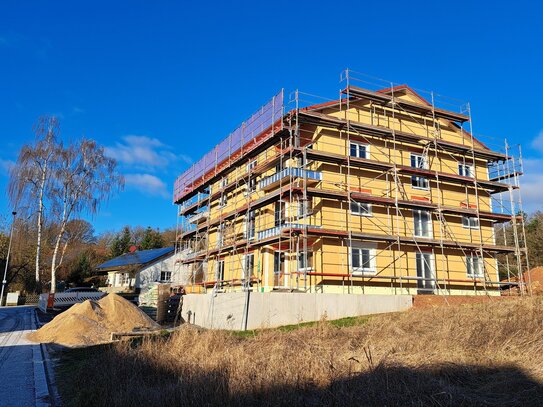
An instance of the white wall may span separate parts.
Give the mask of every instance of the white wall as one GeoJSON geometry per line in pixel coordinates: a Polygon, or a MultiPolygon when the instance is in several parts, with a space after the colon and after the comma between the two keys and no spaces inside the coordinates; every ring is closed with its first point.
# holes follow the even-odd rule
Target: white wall
{"type": "Polygon", "coordinates": [[[145,292],[148,290],[151,283],[160,281],[160,276],[162,271],[169,271],[172,273],[171,280],[172,284],[187,284],[187,278],[189,267],[186,265],[176,264],[175,259],[181,259],[184,257],[181,253],[176,256],[173,252],[171,255],[140,270],[136,277],[136,287],[141,289],[141,292],[145,292]]]}
{"type": "Polygon", "coordinates": [[[267,328],[312,321],[317,321],[325,317],[329,320],[358,316],[408,310],[412,305],[412,295],[375,295],[308,293],[250,292],[247,310],[247,293],[241,292],[233,293],[203,294],[189,294],[185,296],[182,313],[185,320],[189,319],[190,311],[190,322],[203,327],[210,328],[236,330],[250,329],[267,328]]]}

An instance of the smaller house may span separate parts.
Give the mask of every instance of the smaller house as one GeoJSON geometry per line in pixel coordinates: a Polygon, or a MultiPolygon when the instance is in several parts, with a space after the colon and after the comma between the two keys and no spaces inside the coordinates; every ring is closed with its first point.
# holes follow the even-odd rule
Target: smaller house
{"type": "Polygon", "coordinates": [[[178,278],[175,272],[175,247],[163,248],[130,252],[122,255],[103,263],[95,268],[99,274],[107,274],[107,281],[106,286],[100,289],[107,292],[118,292],[139,293],[146,290],[152,283],[159,282],[169,283],[170,282],[177,282],[178,278]]]}

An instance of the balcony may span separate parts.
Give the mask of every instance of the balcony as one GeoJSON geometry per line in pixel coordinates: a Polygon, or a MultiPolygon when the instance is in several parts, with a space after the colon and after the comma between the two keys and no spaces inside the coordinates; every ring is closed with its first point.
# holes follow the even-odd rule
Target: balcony
{"type": "Polygon", "coordinates": [[[292,167],[290,168],[286,168],[279,172],[263,179],[259,181],[258,185],[260,189],[265,191],[269,191],[274,189],[281,184],[282,181],[286,178],[306,178],[307,182],[307,186],[313,186],[322,180],[322,174],[321,172],[306,170],[299,168],[292,167]]]}
{"type": "Polygon", "coordinates": [[[302,228],[307,227],[316,228],[320,228],[320,226],[302,224],[292,223],[286,223],[281,225],[261,231],[257,232],[257,240],[259,240],[275,236],[281,233],[282,230],[292,228],[302,228]]]}
{"type": "Polygon", "coordinates": [[[209,215],[209,211],[207,209],[206,211],[200,212],[199,212],[188,218],[188,222],[192,224],[197,224],[207,219],[209,215]]]}

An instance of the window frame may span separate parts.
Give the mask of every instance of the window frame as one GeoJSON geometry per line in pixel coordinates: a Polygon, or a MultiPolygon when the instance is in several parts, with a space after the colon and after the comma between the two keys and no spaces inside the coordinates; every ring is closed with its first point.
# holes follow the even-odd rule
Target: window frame
{"type": "Polygon", "coordinates": [[[245,221],[245,226],[244,233],[245,239],[250,240],[254,239],[256,235],[256,211],[254,210],[250,210],[247,214],[245,221]]]}
{"type": "MultiPolygon", "coordinates": [[[[429,165],[427,157],[421,154],[415,153],[410,153],[410,165],[412,168],[423,169],[429,169],[429,165]],[[421,167],[419,164],[419,158],[422,165],[421,167]],[[413,159],[415,159],[415,165],[413,165],[413,159]]],[[[429,179],[423,176],[413,175],[411,177],[411,186],[416,189],[423,190],[429,190],[430,184],[429,179]],[[416,185],[421,181],[423,181],[424,186],[416,185]]]]}
{"type": "Polygon", "coordinates": [[[166,270],[161,270],[160,273],[160,281],[163,282],[171,282],[172,275],[172,271],[166,270]],[[169,276],[169,278],[162,278],[164,277],[162,276],[167,277],[168,274],[169,276]]]}
{"type": "Polygon", "coordinates": [[[350,141],[349,144],[349,156],[352,157],[356,158],[369,159],[370,155],[370,145],[366,143],[363,143],[354,141],[350,141]],[[363,157],[359,155],[361,150],[361,146],[362,148],[363,146],[365,153],[363,157]],[[352,154],[353,149],[353,145],[355,147],[356,155],[352,154]]]}
{"type": "Polygon", "coordinates": [[[427,210],[417,209],[412,209],[413,223],[413,234],[415,237],[428,238],[433,238],[433,222],[431,212],[427,210]],[[422,220],[422,213],[427,214],[427,227],[428,235],[421,235],[417,234],[417,224],[420,224],[421,228],[420,231],[424,230],[422,220]],[[417,216],[419,216],[421,221],[417,222],[417,216]]]}
{"type": "Polygon", "coordinates": [[[312,250],[308,250],[306,256],[304,256],[304,252],[300,251],[296,260],[297,264],[297,267],[298,271],[311,271],[314,269],[313,266],[314,254],[312,250]],[[308,260],[306,265],[305,263],[305,267],[301,267],[303,266],[304,259],[308,260]]]}
{"type": "Polygon", "coordinates": [[[349,246],[349,263],[350,271],[353,276],[372,276],[377,274],[376,263],[376,248],[372,246],[368,245],[358,244],[349,246]],[[354,251],[360,251],[359,255],[359,259],[363,265],[364,262],[363,259],[362,251],[367,251],[368,255],[369,267],[356,267],[355,268],[353,258],[354,251]]]}
{"type": "Polygon", "coordinates": [[[250,276],[251,278],[254,274],[254,253],[248,253],[243,255],[242,270],[242,281],[246,281],[249,280],[250,282],[250,276]],[[248,265],[250,265],[250,269],[249,278],[247,277],[248,265]],[[247,260],[252,259],[249,261],[247,260]]]}
{"type": "Polygon", "coordinates": [[[479,218],[471,216],[462,216],[462,225],[464,229],[480,230],[480,223],[479,218]],[[473,220],[477,221],[476,222],[472,224],[473,220]]]}
{"type": "Polygon", "coordinates": [[[474,165],[472,164],[458,163],[458,173],[460,176],[471,177],[469,178],[474,178],[474,165]],[[465,170],[467,167],[469,170],[469,175],[466,175],[465,170]]]}
{"type": "Polygon", "coordinates": [[[484,278],[484,258],[476,254],[466,255],[465,259],[466,263],[466,274],[468,278],[484,278]],[[472,273],[476,265],[478,273],[476,274],[472,273]],[[472,271],[470,275],[470,273],[470,267],[472,271]]]}
{"type": "Polygon", "coordinates": [[[217,230],[217,236],[216,245],[218,249],[224,245],[224,233],[225,225],[222,223],[218,225],[217,230]]]}
{"type": "Polygon", "coordinates": [[[248,173],[258,165],[258,160],[256,159],[254,159],[252,160],[246,164],[246,173],[248,173]]]}
{"type": "Polygon", "coordinates": [[[372,205],[371,203],[359,202],[355,201],[351,201],[349,207],[350,213],[353,215],[364,217],[371,217],[373,216],[372,205]],[[364,206],[365,206],[367,211],[363,212],[359,209],[364,206]],[[358,210],[356,211],[353,210],[353,204],[357,206],[358,210]]]}

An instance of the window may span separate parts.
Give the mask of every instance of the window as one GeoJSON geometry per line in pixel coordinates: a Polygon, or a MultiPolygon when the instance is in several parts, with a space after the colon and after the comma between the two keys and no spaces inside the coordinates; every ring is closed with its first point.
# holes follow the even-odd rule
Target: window
{"type": "Polygon", "coordinates": [[[413,210],[414,226],[414,235],[417,237],[431,237],[432,230],[431,223],[431,217],[429,211],[419,210],[413,210]]]}
{"type": "Polygon", "coordinates": [[[247,196],[255,192],[256,192],[257,184],[257,182],[256,177],[249,178],[246,185],[246,190],[245,195],[247,196]]]}
{"type": "Polygon", "coordinates": [[[117,274],[118,278],[118,286],[129,286],[130,284],[130,273],[119,273],[117,274]]]}
{"type": "Polygon", "coordinates": [[[298,203],[298,217],[301,218],[312,214],[312,206],[313,208],[312,202],[312,198],[309,197],[305,200],[299,200],[298,203]]]}
{"type": "Polygon", "coordinates": [[[217,229],[217,247],[221,247],[223,245],[224,241],[224,224],[220,224],[217,229]]]}
{"type": "Polygon", "coordinates": [[[244,255],[243,262],[243,272],[242,279],[245,281],[250,280],[254,273],[254,254],[250,254],[244,255]]]}
{"type": "Polygon", "coordinates": [[[222,285],[224,281],[225,277],[225,265],[224,260],[219,260],[217,263],[217,268],[215,277],[217,282],[219,282],[219,285],[222,285]]]}
{"type": "Polygon", "coordinates": [[[371,204],[368,203],[352,202],[351,201],[350,206],[351,214],[362,216],[372,216],[372,208],[371,204]]]}
{"type": "Polygon", "coordinates": [[[459,163],[458,166],[458,171],[460,176],[473,177],[474,177],[474,170],[472,165],[467,164],[463,164],[459,163]]]}
{"type": "Polygon", "coordinates": [[[222,208],[226,206],[227,206],[227,196],[228,195],[224,194],[220,197],[219,202],[219,207],[222,208]]]}
{"type": "Polygon", "coordinates": [[[160,274],[160,281],[165,282],[169,282],[171,281],[171,277],[172,273],[171,271],[161,271],[160,274]]]}
{"type": "Polygon", "coordinates": [[[411,167],[415,168],[424,169],[428,169],[428,165],[426,157],[423,155],[411,153],[410,160],[411,158],[411,167]]]}
{"type": "Polygon", "coordinates": [[[369,158],[369,145],[365,144],[357,143],[350,142],[350,155],[351,157],[364,158],[369,158]]]}
{"type": "Polygon", "coordinates": [[[257,161],[256,159],[250,162],[246,165],[246,172],[249,172],[257,166],[257,161]]]}
{"type": "Polygon", "coordinates": [[[308,270],[312,270],[313,266],[313,253],[312,251],[308,251],[307,253],[300,252],[298,255],[298,269],[299,271],[308,270]]]}
{"type": "Polygon", "coordinates": [[[464,228],[475,229],[479,229],[479,220],[477,217],[473,217],[463,216],[462,219],[462,224],[464,228]]]}
{"type": "Polygon", "coordinates": [[[283,275],[284,271],[284,263],[285,257],[284,252],[280,252],[276,251],[278,252],[274,252],[274,285],[276,286],[280,286],[281,284],[281,279],[283,275]]]}
{"type": "Polygon", "coordinates": [[[220,186],[221,188],[225,188],[228,184],[228,180],[225,176],[225,178],[222,178],[221,181],[220,186]]]}
{"type": "Polygon", "coordinates": [[[351,247],[351,268],[353,274],[375,274],[375,249],[371,248],[359,247],[351,247]]]}
{"type": "Polygon", "coordinates": [[[470,255],[472,256],[466,256],[466,262],[467,276],[471,278],[479,278],[483,277],[483,262],[481,257],[474,255],[470,255]]]}
{"type": "Polygon", "coordinates": [[[418,289],[422,291],[433,291],[435,288],[435,281],[433,262],[433,257],[431,253],[422,253],[418,252],[420,253],[416,253],[416,262],[417,278],[418,276],[417,285],[418,289]]]}
{"type": "Polygon", "coordinates": [[[275,203],[274,212],[274,222],[275,226],[280,226],[284,224],[285,214],[285,206],[283,202],[280,201],[275,203]]]}
{"type": "Polygon", "coordinates": [[[255,210],[252,210],[248,212],[245,224],[245,238],[249,240],[254,239],[255,235],[256,214],[255,210]]]}
{"type": "Polygon", "coordinates": [[[412,187],[419,189],[423,189],[427,190],[429,187],[428,179],[424,177],[418,176],[412,176],[412,180],[411,181],[412,187]]]}
{"type": "MultiPolygon", "coordinates": [[[[421,169],[428,169],[428,163],[426,157],[422,155],[418,154],[414,154],[412,153],[410,157],[411,163],[411,167],[421,169]]],[[[424,177],[414,175],[412,178],[411,183],[414,188],[423,189],[429,189],[429,184],[428,179],[424,177]]]]}

